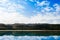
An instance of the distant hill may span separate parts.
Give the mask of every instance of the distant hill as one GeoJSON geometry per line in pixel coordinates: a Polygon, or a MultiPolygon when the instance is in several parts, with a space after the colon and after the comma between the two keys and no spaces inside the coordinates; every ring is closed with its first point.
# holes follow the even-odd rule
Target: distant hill
{"type": "Polygon", "coordinates": [[[0,24],[0,30],[60,30],[60,24],[22,24],[17,23],[13,24],[0,24]]]}

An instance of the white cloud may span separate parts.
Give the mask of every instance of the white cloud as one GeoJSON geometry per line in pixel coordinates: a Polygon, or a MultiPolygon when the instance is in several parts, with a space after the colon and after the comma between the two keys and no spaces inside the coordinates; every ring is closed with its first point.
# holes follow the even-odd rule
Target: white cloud
{"type": "MultiPolygon", "coordinates": [[[[10,24],[15,23],[50,23],[57,24],[55,23],[59,24],[58,23],[60,24],[60,20],[59,22],[60,18],[60,16],[58,15],[60,11],[60,6],[58,4],[54,4],[54,8],[56,9],[55,12],[48,12],[55,9],[52,8],[48,6],[50,5],[48,3],[50,2],[46,2],[44,1],[38,4],[41,6],[45,5],[49,5],[47,6],[43,8],[42,8],[41,12],[38,12],[36,16],[32,16],[31,18],[25,17],[26,16],[22,15],[22,12],[18,13],[16,10],[17,8],[21,10],[22,11],[23,11],[25,7],[21,5],[16,5],[18,4],[8,2],[6,5],[2,4],[0,7],[0,22],[1,23],[9,24],[12,23],[10,24]],[[42,13],[45,14],[43,17],[42,13]],[[1,6],[5,6],[4,7],[1,7],[1,6]]],[[[5,0],[5,2],[6,2],[6,1],[5,0]]]]}
{"type": "Polygon", "coordinates": [[[23,19],[26,20],[27,20],[23,15],[22,16],[20,11],[20,15],[17,11],[19,8],[21,12],[22,11],[24,10],[24,6],[17,4],[9,2],[11,1],[5,0],[0,0],[1,3],[0,8],[0,23],[8,23],[6,24],[11,23],[19,22],[20,20],[21,23],[24,22],[23,19]],[[7,3],[7,1],[8,1],[8,2],[7,3]],[[4,2],[4,3],[3,4],[3,2],[4,2]],[[2,6],[3,6],[3,7],[2,8],[2,6]]]}
{"type": "Polygon", "coordinates": [[[8,1],[9,0],[0,0],[0,2],[4,3],[8,1]]]}
{"type": "MultiPolygon", "coordinates": [[[[46,7],[41,6],[43,7],[41,11],[40,9],[40,12],[36,12],[39,13],[37,15],[32,17],[31,19],[32,21],[30,22],[35,23],[45,23],[56,24],[60,24],[60,13],[59,15],[60,11],[60,5],[56,4],[53,5],[54,8],[51,7],[50,8],[48,4],[46,7]],[[55,7],[56,10],[54,10],[55,7]],[[42,14],[43,12],[43,16],[42,14]]],[[[45,5],[43,1],[42,4],[43,5],[45,5]]]]}
{"type": "Polygon", "coordinates": [[[60,12],[60,5],[56,4],[52,6],[56,7],[55,8],[57,13],[60,12]]]}
{"type": "Polygon", "coordinates": [[[49,2],[47,1],[43,1],[41,2],[37,1],[37,6],[41,6],[45,5],[48,6],[49,4],[49,2]]]}
{"type": "Polygon", "coordinates": [[[26,23],[28,19],[29,18],[25,17],[22,15],[15,12],[13,13],[4,12],[0,12],[0,23],[4,23],[8,24],[13,23],[26,23]]]}

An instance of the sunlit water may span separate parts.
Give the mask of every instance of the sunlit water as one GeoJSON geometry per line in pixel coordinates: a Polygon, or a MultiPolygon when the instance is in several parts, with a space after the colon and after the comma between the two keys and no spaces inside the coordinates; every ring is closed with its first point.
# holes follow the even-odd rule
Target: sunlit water
{"type": "Polygon", "coordinates": [[[60,40],[60,36],[16,36],[8,35],[10,36],[5,35],[4,36],[0,36],[0,40],[60,40]]]}

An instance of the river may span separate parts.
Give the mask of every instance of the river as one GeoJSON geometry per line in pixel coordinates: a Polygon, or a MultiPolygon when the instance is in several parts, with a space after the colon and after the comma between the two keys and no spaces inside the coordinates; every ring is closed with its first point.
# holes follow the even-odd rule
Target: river
{"type": "Polygon", "coordinates": [[[60,40],[60,36],[26,36],[28,35],[23,36],[19,36],[7,35],[2,35],[4,36],[0,36],[0,40],[60,40]]]}

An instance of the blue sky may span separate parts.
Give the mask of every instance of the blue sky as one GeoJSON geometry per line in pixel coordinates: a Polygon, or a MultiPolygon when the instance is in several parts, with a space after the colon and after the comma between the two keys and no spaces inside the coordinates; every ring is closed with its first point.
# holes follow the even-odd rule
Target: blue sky
{"type": "Polygon", "coordinates": [[[6,24],[11,23],[45,23],[56,24],[60,24],[60,0],[0,0],[0,23],[8,23],[6,24]]]}

